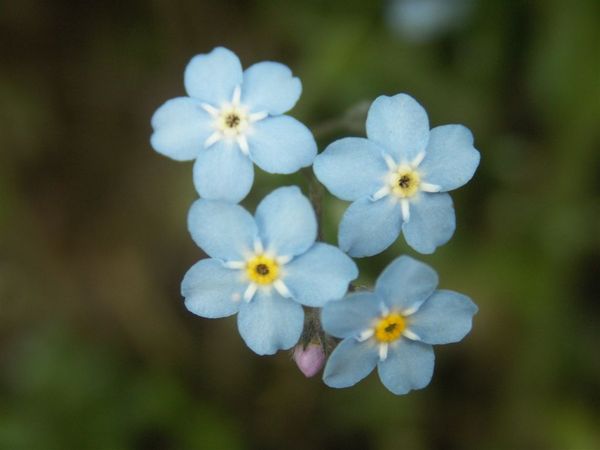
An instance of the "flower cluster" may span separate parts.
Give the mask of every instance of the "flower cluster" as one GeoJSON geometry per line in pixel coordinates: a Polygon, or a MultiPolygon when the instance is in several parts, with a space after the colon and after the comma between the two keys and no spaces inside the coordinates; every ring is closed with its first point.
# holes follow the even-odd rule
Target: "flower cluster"
{"type": "Polygon", "coordinates": [[[408,245],[419,253],[431,253],[449,240],[455,231],[455,214],[449,192],[469,182],[479,163],[479,153],[473,146],[471,131],[460,125],[446,125],[430,129],[427,115],[423,107],[407,94],[379,97],[371,104],[366,121],[367,138],[349,137],[333,142],[320,155],[310,129],[286,114],[298,101],[303,86],[284,64],[263,61],[243,70],[237,55],[220,46],[209,53],[195,56],[185,69],[184,84],[188,96],[169,100],[153,114],[151,145],[158,152],[178,161],[195,160],[192,179],[200,198],[191,205],[187,224],[193,240],[209,257],[194,264],[185,275],[180,289],[188,310],[201,317],[220,318],[237,314],[238,331],[248,347],[261,356],[294,347],[294,359],[305,376],[314,376],[325,365],[323,380],[327,385],[338,388],[352,386],[377,367],[383,385],[397,395],[428,385],[435,365],[432,345],[458,342],[470,331],[472,318],[478,307],[465,295],[437,288],[438,278],[434,269],[408,256],[397,257],[379,276],[372,292],[356,291],[350,283],[358,277],[358,269],[351,257],[373,256],[389,248],[402,232],[408,245]],[[340,222],[337,247],[317,240],[318,221],[314,207],[297,186],[279,187],[258,204],[254,216],[237,204],[249,194],[254,180],[253,162],[268,173],[289,174],[312,165],[317,179],[336,197],[352,202],[340,222]]]}

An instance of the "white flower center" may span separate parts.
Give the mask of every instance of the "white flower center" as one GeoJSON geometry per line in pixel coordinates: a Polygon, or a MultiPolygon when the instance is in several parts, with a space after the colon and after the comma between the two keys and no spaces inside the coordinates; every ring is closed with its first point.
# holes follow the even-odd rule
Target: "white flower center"
{"type": "Polygon", "coordinates": [[[215,121],[215,128],[223,135],[229,137],[236,137],[245,133],[249,125],[249,117],[245,110],[239,106],[227,105],[220,110],[218,116],[215,121]]]}
{"type": "Polygon", "coordinates": [[[254,244],[254,250],[247,255],[244,261],[229,261],[224,264],[227,268],[241,271],[243,280],[248,283],[243,295],[243,299],[247,302],[251,301],[258,289],[269,290],[273,288],[283,297],[287,298],[291,297],[291,293],[283,280],[284,273],[283,266],[289,262],[292,258],[288,256],[276,256],[271,252],[265,251],[259,239],[254,244]]]}
{"type": "Polygon", "coordinates": [[[418,168],[425,156],[425,152],[421,152],[410,162],[401,162],[399,165],[390,155],[386,154],[384,156],[389,171],[383,181],[383,186],[371,196],[372,201],[376,201],[385,197],[390,196],[400,203],[404,222],[408,222],[410,218],[410,202],[417,198],[417,195],[420,191],[433,193],[441,190],[440,186],[423,181],[423,174],[418,168]]]}
{"type": "Polygon", "coordinates": [[[228,140],[237,142],[240,149],[243,153],[248,154],[249,150],[247,135],[251,130],[251,125],[256,122],[262,120],[268,116],[267,112],[250,113],[247,107],[240,103],[241,95],[241,88],[236,85],[231,101],[223,104],[218,108],[206,103],[202,103],[201,107],[212,116],[214,132],[207,138],[204,144],[205,148],[208,148],[220,140],[228,140]]]}

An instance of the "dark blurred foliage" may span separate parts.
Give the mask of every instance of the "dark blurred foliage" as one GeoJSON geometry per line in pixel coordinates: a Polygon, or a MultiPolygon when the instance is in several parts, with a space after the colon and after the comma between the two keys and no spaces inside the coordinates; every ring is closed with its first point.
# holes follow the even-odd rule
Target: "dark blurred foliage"
{"type": "MultiPolygon", "coordinates": [[[[348,449],[600,449],[600,181],[600,35],[599,1],[474,1],[453,25],[413,40],[390,15],[391,4],[361,0],[247,1],[125,1],[7,0],[0,5],[0,449],[348,449]],[[460,344],[436,347],[436,372],[429,388],[398,398],[387,392],[374,375],[350,390],[333,390],[301,375],[285,351],[273,357],[258,357],[243,345],[233,319],[205,320],[187,313],[179,295],[179,282],[189,266],[203,256],[186,231],[186,211],[195,198],[189,163],[175,163],[155,153],[149,146],[150,116],[163,101],[183,94],[182,71],[190,57],[223,44],[238,53],[246,66],[264,58],[286,62],[303,81],[304,94],[292,113],[318,131],[320,148],[341,135],[362,135],[362,126],[336,127],[336,119],[357,103],[381,95],[408,91],[427,107],[432,124],[463,123],[473,130],[483,161],[473,182],[454,193],[458,224],[455,238],[432,255],[420,257],[440,271],[441,287],[467,293],[481,306],[471,334],[460,344]]],[[[361,283],[368,284],[397,253],[415,254],[401,240],[382,256],[360,260],[361,283]]],[[[271,176],[261,173],[246,204],[250,209],[276,185],[298,183],[307,188],[302,176],[271,176]]],[[[327,196],[324,237],[335,243],[337,222],[346,204],[327,196]]]]}

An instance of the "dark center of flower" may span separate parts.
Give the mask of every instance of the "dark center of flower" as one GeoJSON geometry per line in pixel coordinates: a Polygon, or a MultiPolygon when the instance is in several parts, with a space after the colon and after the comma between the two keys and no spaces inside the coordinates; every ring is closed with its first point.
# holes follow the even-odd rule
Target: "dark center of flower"
{"type": "Polygon", "coordinates": [[[391,313],[386,316],[381,318],[374,328],[375,339],[380,342],[387,343],[394,341],[400,338],[406,326],[406,322],[404,317],[397,313],[391,313]]]}
{"type": "Polygon", "coordinates": [[[226,126],[230,128],[234,128],[240,125],[241,119],[238,115],[234,113],[230,113],[225,117],[224,121],[226,126]]]}
{"type": "Polygon", "coordinates": [[[405,189],[409,187],[411,183],[411,179],[410,176],[406,175],[403,175],[399,178],[398,183],[399,187],[405,189]]]}
{"type": "Polygon", "coordinates": [[[392,323],[385,327],[384,331],[387,333],[391,333],[396,329],[397,325],[396,323],[392,323]]]}
{"type": "Polygon", "coordinates": [[[258,264],[255,269],[258,274],[263,276],[269,274],[269,269],[267,265],[260,263],[262,264],[258,264]]]}

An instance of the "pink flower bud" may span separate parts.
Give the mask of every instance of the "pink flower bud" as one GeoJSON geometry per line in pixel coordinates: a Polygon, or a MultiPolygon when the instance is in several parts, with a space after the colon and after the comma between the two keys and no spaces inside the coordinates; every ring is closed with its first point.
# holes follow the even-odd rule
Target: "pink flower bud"
{"type": "Polygon", "coordinates": [[[318,373],[322,368],[325,362],[325,354],[321,345],[312,343],[305,347],[301,343],[294,348],[293,358],[301,372],[308,378],[312,377],[318,373]]]}

